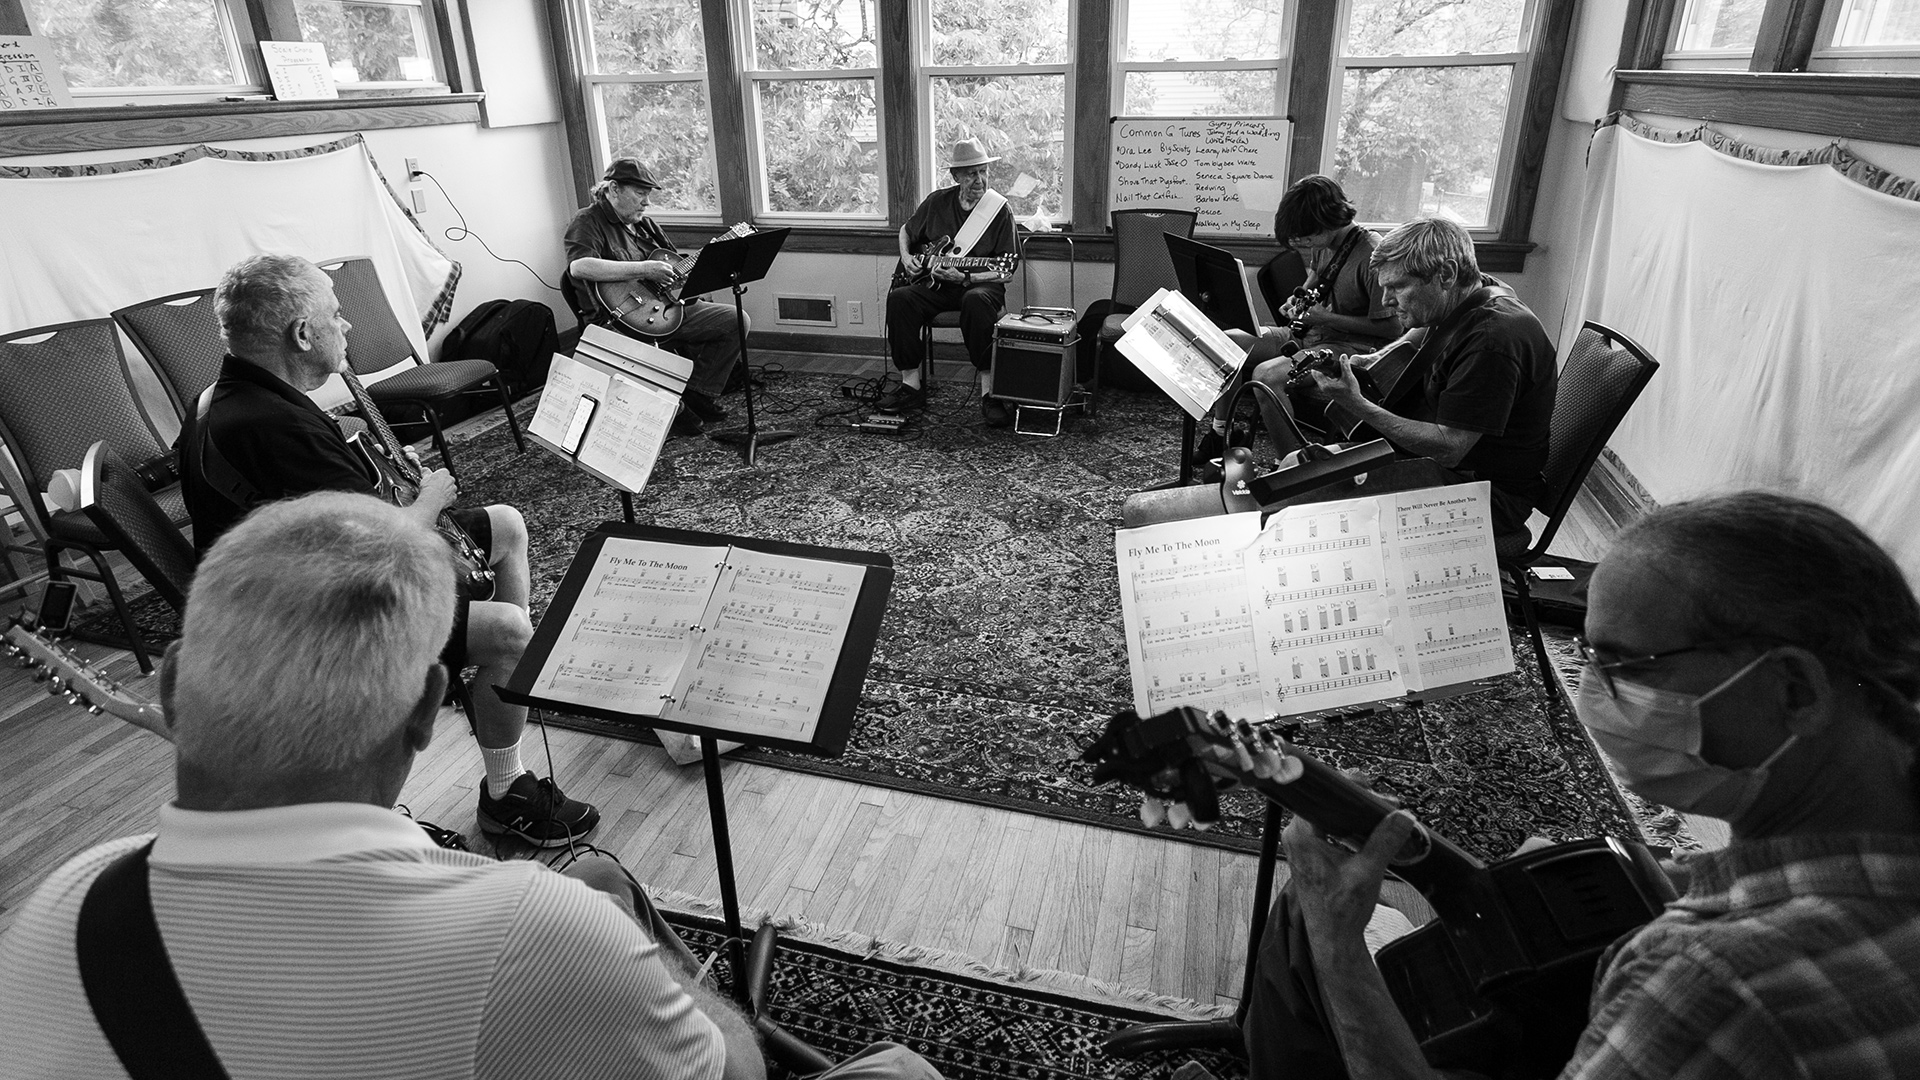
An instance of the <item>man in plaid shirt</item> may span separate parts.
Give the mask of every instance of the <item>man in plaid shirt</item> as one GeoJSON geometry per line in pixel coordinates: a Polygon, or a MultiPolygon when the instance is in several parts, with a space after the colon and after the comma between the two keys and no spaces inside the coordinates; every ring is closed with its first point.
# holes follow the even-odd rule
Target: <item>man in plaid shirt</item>
{"type": "MultiPolygon", "coordinates": [[[[1615,944],[1601,960],[1586,1028],[1563,1078],[1887,1078],[1920,1076],[1920,744],[1920,601],[1889,556],[1845,518],[1818,504],[1777,495],[1744,493],[1661,508],[1624,532],[1592,578],[1577,712],[1623,783],[1650,801],[1730,822],[1734,841],[1726,849],[1692,856],[1677,868],[1686,892],[1652,923],[1615,944]]],[[[1401,812],[1386,819],[1361,851],[1349,855],[1297,817],[1286,832],[1293,930],[1303,929],[1311,960],[1289,950],[1285,920],[1269,920],[1245,1032],[1254,1077],[1435,1077],[1362,943],[1388,857],[1408,835],[1413,819],[1401,812]]]]}

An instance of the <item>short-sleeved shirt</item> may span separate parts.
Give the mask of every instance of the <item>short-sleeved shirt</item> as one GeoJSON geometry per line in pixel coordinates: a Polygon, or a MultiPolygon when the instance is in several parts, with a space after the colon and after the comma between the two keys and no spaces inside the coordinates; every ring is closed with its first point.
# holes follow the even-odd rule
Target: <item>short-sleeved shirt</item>
{"type": "Polygon", "coordinates": [[[1543,472],[1549,446],[1549,429],[1557,386],[1554,346],[1536,316],[1496,279],[1483,278],[1483,284],[1431,332],[1421,351],[1431,356],[1420,409],[1410,418],[1481,434],[1459,467],[1534,507],[1546,496],[1543,472]]]}
{"type": "MultiPolygon", "coordinates": [[[[937,190],[927,197],[914,212],[905,225],[910,251],[918,253],[931,243],[958,235],[971,212],[960,208],[960,186],[954,185],[937,190]]],[[[970,251],[959,253],[966,256],[985,257],[1017,254],[1013,217],[1010,208],[1003,206],[970,251]]]]}
{"type": "MultiPolygon", "coordinates": [[[[530,861],[504,861],[434,847],[419,827],[394,811],[363,804],[323,803],[228,813],[162,808],[150,865],[151,904],[169,958],[200,1027],[233,1080],[260,1078],[498,1078],[652,1076],[708,1080],[722,1075],[724,1039],[663,962],[661,948],[605,894],[530,861]]],[[[147,838],[133,837],[93,848],[55,871],[29,898],[0,946],[0,1030],[7,1032],[6,1074],[47,1078],[94,1078],[126,1075],[94,1019],[77,968],[75,938],[79,905],[100,871],[147,838]]]]}
{"type": "Polygon", "coordinates": [[[1599,966],[1588,1024],[1562,1080],[1800,1080],[1807,1077],[1882,1080],[1920,1076],[1920,838],[1905,835],[1825,834],[1740,841],[1723,850],[1689,858],[1689,891],[1653,922],[1612,949],[1599,966]]]}
{"type": "MultiPolygon", "coordinates": [[[[630,262],[646,261],[654,257],[654,253],[663,249],[677,255],[679,250],[651,218],[643,217],[631,225],[623,224],[603,199],[597,198],[591,204],[578,210],[565,229],[563,240],[568,265],[581,258],[593,258],[630,262]]],[[[580,299],[597,307],[598,301],[591,288],[578,290],[580,299]]]]}
{"type": "MultiPolygon", "coordinates": [[[[1340,315],[1372,319],[1384,319],[1390,316],[1376,270],[1371,264],[1371,256],[1379,241],[1378,235],[1358,224],[1350,225],[1354,241],[1344,260],[1335,271],[1331,310],[1340,315]]],[[[1336,345],[1371,351],[1390,340],[1390,335],[1363,335],[1317,324],[1302,339],[1303,346],[1336,345]]],[[[1309,262],[1309,269],[1319,275],[1328,270],[1348,238],[1343,233],[1330,248],[1319,250],[1309,262]]]]}

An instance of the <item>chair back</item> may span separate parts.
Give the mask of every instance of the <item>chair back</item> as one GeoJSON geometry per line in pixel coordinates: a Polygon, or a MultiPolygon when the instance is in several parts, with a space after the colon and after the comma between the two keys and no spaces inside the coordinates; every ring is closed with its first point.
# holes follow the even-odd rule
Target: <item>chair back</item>
{"type": "Polygon", "coordinates": [[[158,298],[115,310],[111,315],[158,376],[178,418],[184,420],[187,411],[203,391],[217,380],[226,350],[216,314],[212,287],[158,298]]]}
{"type": "Polygon", "coordinates": [[[94,443],[85,454],[81,470],[80,508],[176,611],[183,611],[196,560],[193,546],[147,490],[136,473],[122,461],[104,441],[94,443]]]}
{"type": "Polygon", "coordinates": [[[1187,210],[1141,208],[1116,211],[1111,214],[1115,248],[1112,299],[1113,303],[1139,307],[1159,288],[1178,289],[1178,282],[1164,236],[1169,233],[1191,237],[1198,212],[1187,210]]]}
{"type": "Polygon", "coordinates": [[[356,375],[366,376],[412,360],[425,361],[416,356],[413,345],[395,314],[380,283],[378,272],[370,258],[357,256],[323,262],[319,266],[332,280],[342,315],[353,325],[347,336],[349,366],[356,375]]]}
{"type": "Polygon", "coordinates": [[[1541,508],[1549,518],[1541,536],[1535,540],[1525,556],[1528,562],[1544,554],[1592,466],[1616,428],[1660,365],[1637,342],[1603,325],[1589,320],[1583,327],[1559,373],[1551,422],[1548,456],[1544,471],[1549,503],[1541,508]]]}
{"type": "Polygon", "coordinates": [[[167,451],[160,436],[134,398],[114,320],[99,318],[31,329],[0,337],[0,434],[32,493],[45,492],[55,470],[79,467],[92,443],[105,440],[123,460],[144,463],[167,451]]]}
{"type": "Polygon", "coordinates": [[[1289,248],[1282,251],[1264,265],[1256,274],[1256,279],[1270,313],[1278,320],[1283,305],[1296,289],[1304,285],[1309,272],[1304,259],[1299,252],[1289,248]]]}

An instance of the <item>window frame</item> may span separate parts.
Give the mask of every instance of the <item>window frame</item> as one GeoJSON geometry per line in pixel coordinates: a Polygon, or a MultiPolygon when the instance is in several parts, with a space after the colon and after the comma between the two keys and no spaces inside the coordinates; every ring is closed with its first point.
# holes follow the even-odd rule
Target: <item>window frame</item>
{"type": "MultiPolygon", "coordinates": [[[[887,64],[885,44],[876,31],[875,66],[868,68],[821,69],[757,69],[752,26],[752,0],[732,0],[732,14],[741,30],[735,55],[741,86],[741,107],[747,133],[746,146],[750,172],[752,220],[780,226],[836,227],[887,224],[890,195],[887,163],[889,152],[885,74],[887,64]],[[878,209],[873,213],[826,213],[771,210],[769,202],[770,187],[764,140],[764,118],[760,111],[759,85],[771,81],[850,81],[860,79],[871,80],[875,104],[876,146],[879,154],[878,181],[878,209]]],[[[874,18],[878,31],[881,5],[889,0],[876,0],[874,18]]]]}
{"type": "Polygon", "coordinates": [[[411,8],[417,12],[418,30],[428,58],[434,69],[434,78],[426,80],[403,80],[363,81],[335,84],[344,98],[358,92],[370,94],[417,90],[450,92],[447,60],[441,48],[441,36],[435,21],[435,5],[425,0],[341,0],[339,2],[411,8]]]}
{"type": "MultiPolygon", "coordinates": [[[[1353,0],[1339,0],[1330,68],[1319,171],[1326,172],[1336,158],[1345,73],[1350,69],[1469,67],[1511,67],[1506,115],[1501,130],[1500,151],[1496,159],[1494,181],[1488,195],[1488,222],[1466,230],[1479,243],[1505,236],[1506,216],[1513,211],[1511,196],[1521,154],[1520,134],[1524,126],[1534,72],[1537,34],[1541,31],[1548,0],[1524,0],[1516,51],[1501,53],[1463,53],[1420,55],[1357,56],[1347,54],[1346,41],[1353,0]]],[[[1393,227],[1399,222],[1367,222],[1370,226],[1393,227]]]]}
{"type": "Polygon", "coordinates": [[[1014,77],[1056,75],[1063,81],[1063,124],[1061,206],[1057,214],[1048,218],[1056,227],[1074,220],[1076,153],[1077,46],[1082,4],[1067,0],[1068,21],[1064,62],[1044,64],[937,65],[932,62],[932,0],[912,0],[913,33],[911,56],[919,137],[915,147],[914,172],[918,180],[912,201],[915,206],[947,183],[942,182],[947,171],[939,166],[940,149],[933,138],[933,79],[1005,75],[1014,77]]]}
{"type": "Polygon", "coordinates": [[[1113,28],[1111,38],[1111,68],[1110,112],[1113,117],[1176,117],[1181,114],[1159,114],[1129,113],[1125,107],[1127,75],[1134,73],[1201,71],[1274,71],[1276,83],[1274,109],[1271,116],[1286,117],[1289,111],[1295,55],[1294,33],[1302,0],[1286,0],[1282,20],[1283,32],[1278,57],[1247,60],[1183,61],[1137,61],[1125,59],[1132,0],[1113,0],[1113,28]]]}
{"type": "Polygon", "coordinates": [[[1823,5],[1814,48],[1811,53],[1807,67],[1809,71],[1875,73],[1920,72],[1920,42],[1904,45],[1842,46],[1834,43],[1839,29],[1840,15],[1845,6],[1845,0],[1828,0],[1823,5]]]}

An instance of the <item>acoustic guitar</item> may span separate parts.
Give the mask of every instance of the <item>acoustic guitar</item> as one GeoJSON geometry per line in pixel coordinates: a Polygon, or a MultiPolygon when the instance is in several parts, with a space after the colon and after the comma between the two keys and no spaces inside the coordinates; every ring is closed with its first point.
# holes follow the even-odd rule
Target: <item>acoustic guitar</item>
{"type": "MultiPolygon", "coordinates": [[[[1598,957],[1609,944],[1651,921],[1676,894],[1646,845],[1612,838],[1571,841],[1488,864],[1422,825],[1391,860],[1392,871],[1426,896],[1439,918],[1382,948],[1375,959],[1402,1014],[1434,1060],[1467,1065],[1501,1057],[1503,1075],[1555,1075],[1569,1058],[1587,1020],[1587,1006],[1598,957]]],[[[1218,819],[1217,791],[1242,785],[1311,822],[1330,836],[1358,848],[1396,805],[1293,745],[1271,727],[1261,730],[1185,706],[1145,719],[1130,711],[1117,714],[1082,757],[1093,766],[1094,782],[1118,781],[1175,804],[1197,823],[1218,819]]]]}
{"type": "Polygon", "coordinates": [[[1017,261],[1014,255],[982,256],[966,256],[959,253],[951,243],[951,236],[943,236],[917,254],[912,266],[898,262],[889,287],[896,288],[911,284],[924,283],[932,279],[933,272],[938,269],[951,269],[965,273],[988,272],[1011,274],[1017,261]]]}
{"type": "MultiPolygon", "coordinates": [[[[1367,366],[1352,369],[1366,399],[1396,414],[1406,415],[1416,400],[1431,361],[1422,356],[1421,343],[1403,340],[1392,344],[1367,366]]],[[[1337,379],[1340,373],[1340,361],[1353,355],[1328,347],[1317,347],[1297,353],[1295,366],[1288,377],[1287,389],[1310,390],[1314,386],[1308,372],[1317,371],[1337,379]]],[[[1323,403],[1327,423],[1343,441],[1369,441],[1381,437],[1358,413],[1336,401],[1329,400],[1323,403]]]]}
{"type": "MultiPolygon", "coordinates": [[[[668,282],[659,284],[641,279],[592,282],[593,290],[603,310],[629,330],[644,337],[655,338],[668,336],[680,329],[684,316],[684,302],[679,291],[700,253],[683,256],[670,249],[662,248],[649,252],[648,259],[668,262],[674,274],[668,282]]],[[[741,222],[709,241],[731,239],[754,233],[755,227],[747,222],[741,222]]]]}

